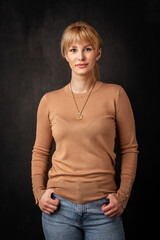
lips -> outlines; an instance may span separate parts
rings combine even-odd
[[[76,64],[77,67],[81,68],[85,68],[88,64]]]

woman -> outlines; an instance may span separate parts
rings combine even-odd
[[[36,139],[33,151],[32,162],[32,174],[33,192],[37,203],[42,211],[42,224],[46,240],[54,239],[79,240],[83,239],[88,240],[125,240],[121,216],[127,204],[135,177],[137,164],[137,144],[134,119],[132,109],[128,98],[125,92],[121,86],[113,84],[107,84],[100,81],[97,63],[101,56],[101,38],[94,28],[83,22],[77,22],[67,27],[63,34],[61,44],[61,52],[70,65],[72,75],[70,83],[58,90],[50,92],[44,95],[39,105],[37,116],[37,124]],[[118,190],[115,181],[115,157],[114,148],[116,133],[117,131],[120,143],[122,160],[121,167],[121,182]],[[52,166],[48,174],[48,178],[47,187],[45,187],[45,181],[48,169],[48,161],[53,141],[54,140],[56,144],[56,149],[52,157]]]

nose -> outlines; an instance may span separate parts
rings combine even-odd
[[[84,51],[79,51],[78,56],[78,60],[80,61],[84,61],[85,60],[85,56]]]

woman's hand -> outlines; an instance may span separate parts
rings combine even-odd
[[[49,215],[55,211],[57,210],[59,204],[59,200],[57,199],[53,200],[51,197],[51,194],[55,192],[51,189],[47,189],[45,193],[44,193],[39,201],[39,206],[41,210],[42,211],[47,214]]]
[[[115,218],[119,216],[123,213],[124,209],[121,202],[120,204],[113,194],[110,194],[106,197],[109,199],[110,203],[108,205],[104,204],[102,207],[102,211],[103,211],[105,216],[107,216],[111,218]]]

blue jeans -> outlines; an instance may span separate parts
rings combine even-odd
[[[42,224],[45,237],[46,240],[106,240],[125,240],[123,226],[122,222],[121,217],[114,218],[110,218],[105,216],[101,208],[104,203],[106,202],[106,198],[94,201],[84,204],[77,204],[69,201],[61,197],[54,193],[54,197],[60,200],[59,208],[52,215],[48,215],[42,212]]]

